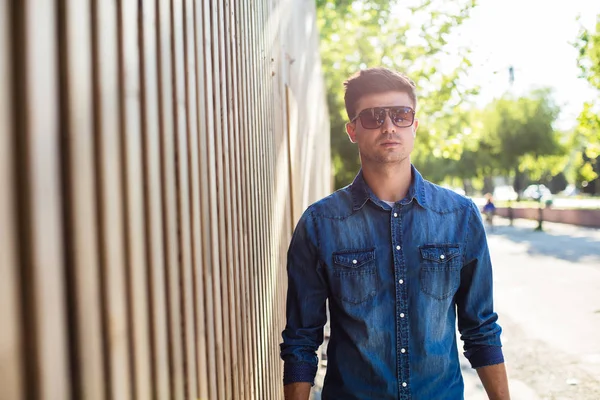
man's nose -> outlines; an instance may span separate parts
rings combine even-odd
[[[389,114],[389,112],[386,112],[385,118],[382,127],[382,132],[387,133],[387,132],[391,133],[395,133],[396,131],[396,127],[393,123]]]

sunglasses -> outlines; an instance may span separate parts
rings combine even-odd
[[[363,110],[354,118],[350,122],[352,123],[359,119],[363,128],[368,129],[376,129],[381,127],[384,124],[387,114],[395,126],[402,128],[413,126],[415,116],[415,112],[411,107],[403,106],[396,107],[390,106],[392,107],[382,107],[368,108]]]

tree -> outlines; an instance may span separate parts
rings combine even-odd
[[[573,140],[579,147],[582,152],[576,159],[574,164],[577,170],[577,176],[584,181],[591,181],[597,179],[600,172],[600,101],[595,100],[584,103],[583,109],[578,118],[578,125],[574,133],[575,137]],[[579,50],[578,63],[581,73],[581,77],[587,81],[592,87],[598,90],[600,95],[600,15],[598,15],[594,32],[583,28],[574,46]]]
[[[515,177],[522,173],[527,173],[531,179],[538,180],[543,178],[548,179],[562,171],[566,165],[568,160],[565,154],[565,148],[561,141],[562,135],[554,130],[553,126],[558,114],[558,107],[554,104],[549,88],[534,91],[529,95],[515,99],[505,96],[492,102],[484,109],[480,126],[478,151],[482,156],[479,160],[479,172],[485,174],[511,176]]]
[[[421,169],[426,169],[438,161],[430,159],[433,153],[435,159],[459,159],[463,143],[456,137],[462,134],[464,121],[455,110],[477,90],[465,87],[459,82],[470,66],[467,49],[461,49],[459,54],[449,54],[446,46],[449,34],[467,18],[470,10],[476,3],[472,0],[424,0],[413,6],[400,8],[408,2],[381,0],[317,0],[318,18],[321,40],[321,57],[328,94],[328,103],[330,114],[332,157],[336,188],[349,184],[360,166],[356,146],[351,144],[345,134],[345,124],[348,119],[344,107],[342,82],[359,69],[372,66],[384,66],[404,72],[414,80],[419,90],[418,112],[421,122],[419,129],[419,139],[416,143],[414,163]]]

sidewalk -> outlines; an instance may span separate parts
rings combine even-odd
[[[600,400],[600,342],[597,337],[600,330],[600,229],[587,228],[564,224],[543,222],[543,232],[535,231],[537,221],[515,219],[511,228],[507,219],[499,219],[494,231],[488,230],[488,242],[494,270],[494,303],[503,331],[502,339],[509,378],[515,377],[532,392],[528,394],[519,393],[517,399]],[[514,393],[516,389],[511,379],[511,389]]]

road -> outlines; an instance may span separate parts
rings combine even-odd
[[[495,305],[503,330],[504,350],[513,399],[520,400],[555,399],[600,400],[600,230],[581,228],[560,224],[544,223],[545,232],[533,232],[536,222],[516,219],[514,227],[509,227],[506,220],[499,220],[494,232],[488,232],[488,240],[494,268],[495,290]],[[487,399],[475,374],[464,360],[465,400]]]

